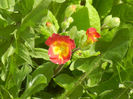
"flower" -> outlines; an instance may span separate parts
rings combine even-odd
[[[46,26],[49,27],[51,26],[51,23],[50,22],[46,22]]]
[[[75,13],[76,10],[76,5],[72,5],[71,8]]]
[[[90,43],[93,43],[97,41],[97,38],[100,38],[100,34],[97,32],[95,28],[91,27],[92,28],[87,29],[86,34],[88,39],[86,40]]]
[[[70,39],[70,37],[68,36],[62,36],[58,34],[53,33],[53,35],[46,40],[45,44],[49,46],[48,54],[50,58],[51,61],[56,64],[63,64],[70,60],[72,52],[72,48],[73,49],[75,48],[75,44],[74,40]]]

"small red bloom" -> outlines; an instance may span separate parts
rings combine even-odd
[[[51,23],[50,22],[46,22],[46,26],[49,27],[51,26]]]
[[[72,5],[72,7],[71,7],[74,12],[76,11],[76,5]]]
[[[63,64],[70,60],[72,52],[72,48],[73,49],[75,48],[75,44],[74,40],[70,39],[70,37],[68,36],[62,36],[58,34],[53,33],[53,35],[46,40],[45,44],[49,46],[48,54],[50,58],[50,60],[54,63],[59,64]]]
[[[97,32],[95,28],[92,27],[90,28],[86,31],[87,39],[88,37],[88,42],[89,42],[93,43],[97,41],[97,38],[100,38],[100,34]]]

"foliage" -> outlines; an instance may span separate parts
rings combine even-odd
[[[0,0],[0,68],[0,99],[67,99],[133,99],[133,0]],[[72,53],[71,60],[64,64],[60,65],[55,64],[50,61],[48,54],[48,48],[44,42],[54,33],[60,33],[60,35],[66,35],[75,41],[76,47]],[[91,27],[95,28],[101,36],[98,41],[91,44],[87,44],[85,43],[87,39],[86,34],[86,30]],[[46,25],[48,21],[51,25]]]

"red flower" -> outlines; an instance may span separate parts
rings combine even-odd
[[[100,38],[100,34],[97,32],[95,28],[92,27],[90,28],[86,31],[87,39],[88,37],[88,42],[93,43],[97,41],[97,38]]]
[[[46,26],[49,27],[51,26],[51,23],[50,22],[46,22]]]
[[[70,39],[69,36],[62,36],[58,34],[53,33],[52,37],[50,37],[46,40],[45,44],[49,46],[48,54],[50,58],[50,60],[54,63],[59,64],[63,64],[70,60],[72,52],[72,49],[76,48],[75,47],[75,45],[74,40]]]

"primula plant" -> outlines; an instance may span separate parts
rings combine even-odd
[[[0,99],[133,99],[133,0],[0,0]]]

